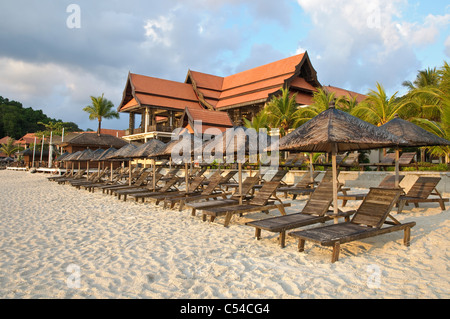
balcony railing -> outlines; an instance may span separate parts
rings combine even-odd
[[[167,126],[159,124],[155,125],[151,125],[147,126],[147,132],[156,132],[154,131],[161,132],[171,132],[177,127],[173,126]],[[146,132],[144,128],[140,127],[141,128],[136,128],[131,131],[130,129],[126,130],[126,135],[140,134]]]

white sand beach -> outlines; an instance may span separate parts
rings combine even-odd
[[[417,208],[408,205],[402,214],[393,214],[400,221],[414,221],[418,224],[411,230],[411,247],[403,246],[403,231],[341,245],[340,261],[330,264],[331,250],[308,242],[303,253],[297,252],[297,242],[288,235],[285,249],[279,248],[276,234],[262,231],[262,240],[254,240],[254,228],[243,225],[247,221],[267,216],[263,214],[252,214],[233,218],[229,228],[223,227],[221,218],[215,223],[203,222],[200,216],[192,217],[189,211],[165,210],[150,203],[124,202],[98,191],[94,193],[47,181],[48,174],[2,170],[0,174],[1,187],[0,196],[0,298],[210,298],[427,298],[442,299],[450,297],[449,247],[450,223],[448,202],[446,211],[441,211],[437,203],[426,203]],[[303,208],[305,200],[297,200],[287,210],[288,214]],[[351,200],[344,209],[355,209],[360,202]]]

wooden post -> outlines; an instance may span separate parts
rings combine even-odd
[[[337,165],[336,161],[337,147],[336,143],[332,143],[332,165],[333,185],[333,209],[335,217],[334,218],[334,223],[337,224],[338,222],[338,217],[337,219],[338,211],[338,202],[337,189],[338,185],[337,176]]]
[[[400,149],[396,148],[395,163],[395,187],[398,188],[399,186],[399,150]]]

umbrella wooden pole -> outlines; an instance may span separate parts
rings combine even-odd
[[[129,161],[129,186],[131,186],[132,182],[131,183],[132,177],[131,162],[131,158]]]
[[[239,204],[242,204],[243,200],[242,187],[242,163],[238,163],[239,185]]]
[[[86,177],[88,180],[89,176],[89,161],[87,161],[87,172],[86,176],[88,177]]]
[[[397,147],[396,151],[395,162],[395,187],[398,188],[399,186],[399,150]]]
[[[189,180],[188,168],[188,164],[186,161],[185,164],[185,175],[186,191],[186,195],[189,191],[189,182],[188,184]]]
[[[153,191],[156,191],[156,169],[155,165],[156,160],[154,158],[152,161],[152,179],[153,187]]]
[[[338,202],[337,189],[338,185],[337,178],[337,168],[336,157],[337,149],[336,151],[337,145],[333,143],[332,148],[332,165],[333,185],[333,209],[335,217],[334,218],[334,223],[337,224],[338,222],[338,217],[337,219],[338,211]]]
[[[111,172],[110,177],[111,183],[113,180],[113,162],[112,160],[110,165],[111,167]]]
[[[314,182],[313,171],[313,153],[311,153],[309,154],[310,158],[310,165],[309,163],[310,171],[310,178],[312,184]]]

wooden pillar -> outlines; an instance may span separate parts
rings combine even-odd
[[[129,128],[130,134],[129,132],[130,136],[132,133],[133,135],[135,123],[135,114],[131,112],[130,111],[129,118]]]

